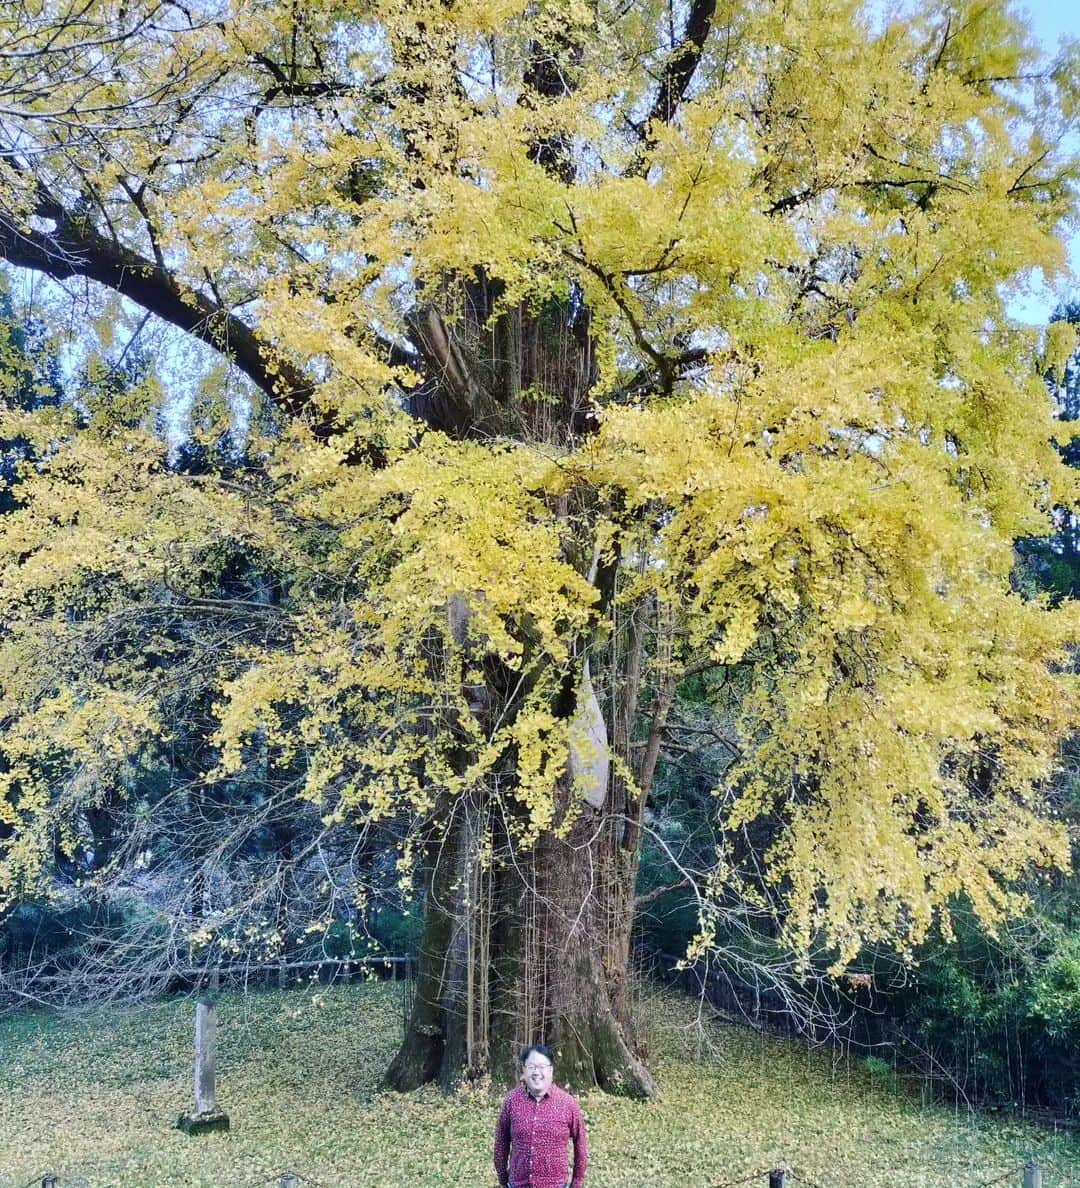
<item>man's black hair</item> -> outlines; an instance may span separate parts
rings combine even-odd
[[[547,1045],[539,1044],[529,1044],[521,1050],[520,1061],[523,1066],[531,1054],[536,1053],[540,1055],[554,1066],[555,1058],[553,1049]]]

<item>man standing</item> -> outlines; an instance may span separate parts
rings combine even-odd
[[[500,1188],[582,1188],[588,1159],[586,1132],[580,1108],[572,1095],[553,1084],[554,1052],[544,1045],[530,1045],[522,1051],[523,1081],[506,1098],[496,1124],[494,1147],[494,1165]],[[574,1157],[572,1178],[569,1171],[567,1145],[573,1143]]]

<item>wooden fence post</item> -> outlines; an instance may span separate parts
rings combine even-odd
[[[215,1096],[216,1044],[216,1005],[211,999],[201,999],[196,1006],[194,1086],[195,1106],[193,1114],[181,1114],[177,1124],[178,1128],[190,1135],[215,1130],[229,1130],[229,1117],[217,1108]]]
[[[1041,1169],[1033,1158],[1025,1167],[1024,1171],[1023,1184],[1024,1188],[1042,1188],[1042,1176]]]
[[[787,1170],[783,1169],[773,1169],[769,1174],[769,1188],[788,1188],[789,1182],[789,1174]]]

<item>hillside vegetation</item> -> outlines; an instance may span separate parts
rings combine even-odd
[[[98,1008],[67,1018],[28,1012],[0,1019],[0,1186],[15,1188],[50,1168],[65,1185],[247,1187],[291,1167],[315,1184],[363,1188],[414,1185],[436,1188],[493,1184],[488,1147],[497,1102],[474,1090],[448,1099],[429,1089],[410,1095],[378,1093],[378,1080],[401,1034],[401,1005],[396,988],[380,983],[307,992],[293,991],[221,996],[219,1019],[218,1103],[231,1115],[231,1132],[188,1138],[173,1128],[178,1113],[189,1108],[194,1001],[179,998],[142,1007]],[[1027,1126],[924,1105],[894,1092],[859,1061],[713,1022],[697,1027],[696,1004],[667,992],[647,992],[640,1006],[658,1077],[658,1099],[647,1106],[594,1093],[583,1098],[592,1148],[588,1188],[689,1188],[737,1181],[779,1163],[798,1172],[796,1183],[831,1188],[961,1188],[992,1179],[1035,1152],[1044,1168],[1045,1188],[1080,1182],[1080,1141]]]

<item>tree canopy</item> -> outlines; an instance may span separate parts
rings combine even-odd
[[[455,894],[473,877],[568,838],[579,855],[611,824],[611,879],[633,877],[636,852],[674,687],[691,672],[715,692],[738,679],[737,758],[716,790],[717,855],[697,887],[704,953],[719,904],[732,893],[774,909],[790,944],[828,948],[840,968],[866,939],[911,946],[964,895],[988,926],[1010,910],[1020,872],[1067,861],[1065,833],[1047,812],[1041,791],[1077,707],[1069,657],[1079,626],[1074,605],[1022,597],[1010,584],[1015,539],[1051,532],[1055,509],[1076,503],[1076,475],[1061,462],[1044,375],[1073,349],[1065,328],[1045,337],[1009,321],[1006,301],[1032,270],[1063,272],[1062,228],[1075,216],[1077,164],[1065,145],[1080,93],[1075,47],[1047,62],[1007,6],[978,0],[927,3],[896,16],[845,0],[604,4],[603,0],[314,3],[19,0],[0,16],[0,252],[12,266],[103,286],[205,344],[253,382],[246,465],[223,476],[178,474],[147,405],[5,409],[0,436],[35,443],[14,507],[0,522],[1,898],[32,884],[77,808],[121,787],[133,757],[169,743],[178,646],[160,616],[213,616],[206,559],[224,547],[257,556],[281,593],[197,662],[213,696],[214,779],[265,762],[335,825],[401,824],[401,871],[469,820]]]

